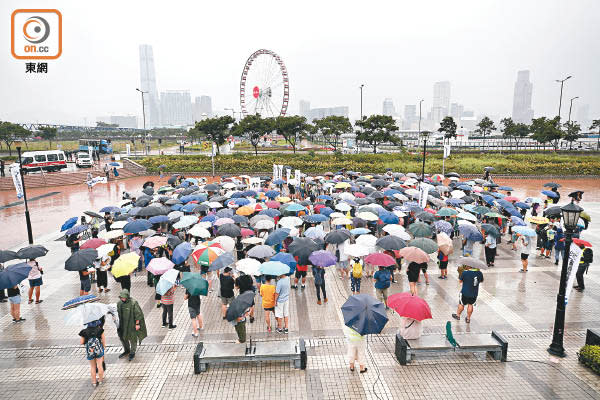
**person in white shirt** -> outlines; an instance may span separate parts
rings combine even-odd
[[[406,317],[402,317],[400,326],[398,332],[404,339],[418,339],[422,334],[422,325],[421,321]]]

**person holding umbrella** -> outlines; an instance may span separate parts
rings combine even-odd
[[[238,338],[237,344],[246,342],[246,317],[249,313],[251,307],[254,302],[254,293],[248,291],[240,295],[233,300],[226,314],[226,318],[235,328]]]
[[[111,290],[107,287],[108,285],[108,270],[110,267],[109,263],[111,259],[108,255],[103,255],[100,259],[96,260],[95,264],[97,275],[97,282],[98,292],[101,293],[104,291],[107,293]]]
[[[29,296],[28,304],[32,304],[33,300],[32,297],[35,289],[35,303],[39,304],[44,300],[40,300],[41,285],[43,284],[42,276],[43,270],[35,259],[30,259],[27,264],[31,267],[28,277],[30,288],[29,287],[28,298]]]
[[[582,293],[585,288],[584,279],[584,273],[587,273],[589,266],[593,261],[593,251],[591,248],[591,244],[582,240],[578,239],[574,239],[574,244],[576,244],[579,248],[583,250],[576,274],[577,285],[573,288]]]
[[[141,308],[136,300],[130,297],[129,291],[125,289],[120,292],[119,297],[120,301],[116,304],[120,323],[117,332],[125,351],[119,355],[119,359],[129,355],[128,360],[131,361],[135,357],[135,353],[139,341],[140,344],[147,334],[144,316]]]
[[[471,265],[464,264],[464,269],[459,281],[462,285],[461,291],[459,295],[459,304],[456,313],[451,315],[454,319],[459,320],[462,312],[466,305],[467,309],[467,316],[465,320],[466,323],[470,323],[473,310],[478,294],[479,284],[484,281],[483,275],[479,269],[472,269]],[[470,258],[465,259],[470,260],[481,263],[481,261]]]

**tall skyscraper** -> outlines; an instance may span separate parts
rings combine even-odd
[[[196,97],[193,106],[193,117],[194,121],[199,121],[203,118],[212,116],[212,102],[210,96],[199,96],[201,97]]]
[[[531,108],[532,90],[532,84],[529,79],[530,75],[530,70],[523,70],[518,72],[517,79],[514,86],[513,109],[512,114],[512,118],[515,123],[524,123],[529,124],[533,118],[534,113]]]
[[[299,103],[299,115],[302,116],[303,116],[308,119],[310,116],[310,102],[305,100],[300,100]]]
[[[464,111],[464,107],[462,104],[456,103],[452,103],[450,106],[450,113],[449,115],[454,119],[455,123],[459,124],[462,117]]]
[[[385,98],[383,102],[383,107],[382,114],[388,116],[394,116],[396,113],[392,98]]]
[[[192,106],[190,92],[186,90],[170,90],[161,93],[161,122],[162,126],[188,126],[193,124]]]
[[[413,124],[416,120],[418,123],[418,117],[416,111],[416,105],[405,105],[404,108],[404,112],[403,129],[406,130],[411,130]]]
[[[349,108],[346,106],[338,106],[340,107],[316,108],[310,110],[308,121],[311,122],[315,119],[320,119],[329,116],[337,116],[348,117],[349,112]]]
[[[143,94],[144,100],[146,127],[150,129],[160,125],[160,103],[157,89],[154,63],[153,50],[151,45],[139,45],[140,69],[140,89],[148,93]]]
[[[433,91],[433,95],[432,118],[435,124],[439,123],[444,117],[448,115],[450,106],[450,102],[451,88],[449,81],[443,81],[434,83]]]

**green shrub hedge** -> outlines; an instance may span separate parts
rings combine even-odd
[[[401,172],[421,172],[422,157],[418,154],[395,153],[379,154],[301,154],[281,153],[254,155],[250,153],[237,153],[230,155],[215,156],[215,170],[221,173],[251,173],[272,171],[273,163],[288,165],[303,172],[316,173],[335,172],[344,167],[350,170],[377,173],[385,172],[387,168]],[[556,175],[600,175],[600,156],[575,156],[551,154],[517,154],[513,155],[495,154],[456,154],[446,160],[445,171],[453,171],[463,174],[481,174],[486,166],[495,167],[494,174]],[[167,171],[186,172],[212,172],[211,157],[198,155],[149,156],[139,162],[152,172],[156,172],[161,164],[167,165]],[[433,154],[427,156],[425,172],[431,174],[442,172],[442,159],[440,155]]]
[[[596,373],[600,375],[600,346],[594,345],[584,345],[580,350],[578,354],[579,361],[590,368]]]

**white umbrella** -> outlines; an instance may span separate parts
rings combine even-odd
[[[85,303],[78,306],[74,310],[69,310],[68,314],[64,318],[65,324],[72,326],[80,326],[99,319],[110,311],[108,305],[101,303]]]
[[[254,226],[255,229],[266,229],[268,230],[274,228],[275,225],[273,221],[269,220],[259,220]]]
[[[323,239],[326,235],[321,225],[317,225],[319,226],[309,228],[304,232],[304,236],[313,239]]]
[[[214,208],[223,208],[223,205],[221,203],[217,202],[208,202],[207,204],[209,208],[213,209]]]
[[[242,243],[245,244],[263,244],[265,240],[265,238],[253,237],[255,236],[251,237],[250,237],[242,239]]]
[[[405,180],[404,185],[411,186],[417,184],[418,182],[417,180],[413,178],[408,178],[410,179]]]
[[[223,183],[223,188],[228,189],[232,189],[236,187],[236,186],[237,185],[232,182],[228,182],[224,184]]]
[[[282,218],[279,222],[280,227],[287,227],[289,228],[302,225],[303,223],[302,219],[292,216]]]
[[[347,217],[344,214],[340,212],[334,212],[329,215],[330,219],[341,218]]]
[[[101,235],[99,235],[102,239],[106,239],[108,240],[118,238],[124,235],[124,231],[120,229],[115,229],[117,230],[112,230],[107,232],[105,231],[99,234]]]
[[[378,216],[370,212],[361,212],[357,214],[357,217],[367,221],[376,221],[380,218]]]
[[[194,226],[198,226],[202,228],[208,229],[212,227],[212,222],[208,221],[200,221]]]
[[[410,196],[413,197],[417,196],[419,195],[419,191],[413,188],[408,188],[410,189],[405,190],[405,194]]]
[[[477,218],[472,214],[465,212],[458,212],[460,213],[455,216],[458,218],[474,222],[478,221],[477,220]]]
[[[466,196],[466,194],[461,190],[454,190],[450,193],[452,197],[453,198],[460,199]]]
[[[376,244],[377,238],[371,234],[364,234],[366,235],[362,235],[357,238],[356,239],[356,244],[364,246],[368,248],[373,248]]]
[[[471,222],[466,220],[462,220],[462,219],[457,221],[458,225],[467,225],[476,226]]]
[[[400,218],[402,218],[406,216],[406,214],[404,212],[396,210],[394,210],[393,213],[394,214]]]
[[[217,236],[216,238],[211,241],[221,244],[222,247],[225,251],[230,252],[234,251],[235,247],[235,240],[232,238],[228,236]]]
[[[448,177],[449,180],[454,181],[459,181],[459,178],[457,177],[451,176],[453,177]]]
[[[243,272],[248,275],[260,275],[259,269],[261,264],[258,260],[251,258],[245,258],[240,260],[235,263],[235,268],[239,271]]]
[[[408,197],[407,197],[401,193],[397,193],[393,195],[394,198],[401,201],[405,201],[409,200]]]
[[[344,193],[340,193],[338,197],[343,200],[354,200],[355,198],[355,196],[348,192],[342,192]]]
[[[114,250],[115,244],[111,243],[107,243],[102,245],[96,249],[98,254],[98,258],[100,259],[108,255],[108,253],[109,253]]]
[[[129,222],[127,221],[116,221],[111,224],[111,229],[113,230],[117,229],[121,229]]]
[[[351,219],[344,217],[339,217],[341,218],[337,218],[332,221],[332,225],[336,226],[337,225],[352,225],[353,221]]]
[[[338,210],[344,212],[350,211],[351,210],[351,206],[349,204],[342,202],[343,203],[339,203],[334,207]]]
[[[184,216],[184,213],[181,211],[173,211],[168,214],[168,217],[171,222],[172,221],[176,219]]]
[[[199,237],[204,239],[212,236],[210,232],[207,229],[202,227],[197,224],[196,223],[188,232],[188,233],[195,237]]]
[[[349,256],[354,257],[360,257],[365,256],[369,254],[369,249],[366,247],[362,245],[358,244],[352,244],[344,247],[344,253]]]

